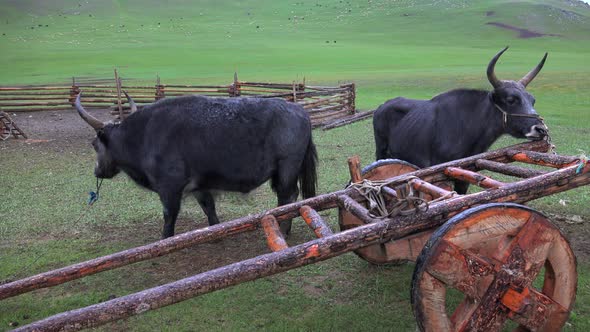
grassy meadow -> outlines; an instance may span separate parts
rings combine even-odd
[[[16,1],[0,0],[0,85],[63,83],[78,78],[111,78],[115,67],[124,78],[153,83],[158,74],[164,83],[230,83],[236,71],[241,80],[279,82],[302,80],[314,85],[356,82],[358,109],[369,110],[394,97],[428,98],[455,87],[489,88],[484,70],[493,55],[508,44],[510,48],[495,67],[499,79],[519,79],[539,62],[545,51],[550,54],[543,70],[527,89],[537,97],[536,109],[545,119],[559,154],[590,154],[590,98],[588,94],[590,67],[590,7],[574,0],[520,1],[323,0],[175,1]],[[11,139],[0,145],[0,280],[16,279],[158,240],[162,224],[161,205],[156,195],[140,189],[123,174],[103,184],[101,199],[90,209],[85,204],[87,192],[95,187],[92,172],[94,158],[89,134],[83,141],[61,137],[57,142],[69,142],[62,148],[54,142],[27,144]],[[327,261],[227,289],[101,327],[98,331],[277,331],[416,331],[409,294],[413,264],[374,267],[351,253]],[[0,301],[0,330],[10,330],[16,321],[20,326],[59,313],[183,278],[225,263],[247,258],[244,253],[266,254],[263,234],[249,234],[176,254]],[[348,180],[346,157],[358,153],[364,165],[374,161],[374,146],[370,119],[329,131],[313,131],[319,155],[319,194],[342,189]],[[534,201],[529,205],[546,213],[581,216],[583,222],[568,228],[590,235],[590,191],[588,187]],[[267,184],[247,196],[224,194],[217,200],[220,219],[229,220],[274,207],[276,200]],[[579,282],[576,305],[564,331],[590,331],[590,261],[587,248],[585,257],[578,257]],[[192,198],[185,199],[176,231],[185,231],[206,226],[206,217]],[[516,32],[492,26],[489,22],[500,22],[551,36],[523,39]],[[295,220],[291,244],[312,239],[312,234],[301,220]],[[321,213],[337,229],[336,211]],[[503,136],[494,147],[517,143],[515,139]]]

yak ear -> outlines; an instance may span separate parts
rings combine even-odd
[[[104,145],[108,147],[109,143],[109,135],[105,132],[109,129],[106,127],[98,131],[97,132],[97,137],[100,142]]]

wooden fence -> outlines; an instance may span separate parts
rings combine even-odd
[[[268,83],[239,81],[235,74],[233,82],[227,85],[189,85],[163,84],[158,77],[155,85],[149,86],[121,80],[115,71],[115,79],[111,83],[93,84],[78,82],[72,78],[72,85],[60,85],[42,86],[38,85],[22,86],[0,86],[0,110],[7,112],[20,112],[62,110],[71,108],[78,94],[82,92],[81,101],[86,108],[110,108],[112,116],[119,117],[127,113],[126,98],[120,94],[122,90],[127,91],[139,107],[156,101],[163,98],[194,94],[223,97],[250,97],[267,98],[278,97],[301,104],[309,113],[314,127],[321,126],[341,118],[355,114],[355,84],[345,84],[334,87],[305,85],[305,83]]]

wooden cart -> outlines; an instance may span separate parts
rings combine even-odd
[[[37,289],[56,285],[92,274],[167,254],[178,250],[261,227],[272,252],[160,286],[83,308],[62,313],[17,329],[17,331],[44,331],[77,330],[96,326],[175,303],[206,293],[327,259],[352,251],[368,261],[378,264],[407,260],[417,260],[412,285],[412,303],[418,326],[422,331],[498,331],[509,320],[516,322],[519,330],[557,331],[564,325],[574,304],[577,280],[576,261],[568,242],[557,228],[541,213],[519,204],[590,183],[590,165],[580,158],[550,154],[547,141],[525,143],[424,169],[396,160],[378,161],[361,171],[357,157],[349,160],[352,184],[345,189],[276,208],[254,215],[185,233],[160,241],[9,283],[0,286],[0,300]],[[302,216],[319,239],[289,247],[279,230],[280,221]],[[450,190],[450,181],[458,179],[482,187],[483,191],[459,196]],[[317,211],[338,208],[341,231],[334,233]],[[445,301],[447,289],[454,289],[464,294],[462,302],[451,308]],[[514,182],[503,182],[480,173],[481,169],[520,178]],[[552,170],[514,166],[512,162],[540,165]]]

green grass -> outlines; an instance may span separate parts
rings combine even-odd
[[[484,71],[489,60],[502,46],[512,46],[496,67],[501,79],[518,79],[536,65],[546,50],[550,54],[545,67],[529,88],[537,100],[536,109],[545,118],[560,154],[589,154],[590,117],[587,90],[590,50],[590,9],[560,1],[408,1],[280,1],[260,0],[174,1],[163,6],[161,1],[137,1],[85,2],[62,0],[50,2],[26,1],[0,1],[0,85],[70,82],[71,77],[109,78],[116,67],[123,77],[153,83],[157,74],[167,83],[230,83],[236,70],[242,80],[286,82],[304,79],[311,84],[357,83],[357,107],[371,110],[391,97],[429,98],[445,90],[460,87],[489,88]],[[90,147],[63,151],[22,144],[20,149],[0,145],[0,280],[26,276],[157,240],[161,226],[161,205],[156,195],[140,189],[124,176],[103,183],[101,200],[91,208],[85,206],[87,192],[95,187],[92,171],[94,156]],[[374,267],[350,253],[321,263],[199,297],[100,328],[105,331],[286,330],[415,331],[415,325],[410,306],[409,290],[413,265]],[[201,272],[200,250],[189,249],[177,254],[90,277],[0,302],[0,330],[9,329],[8,323],[15,320],[22,325],[61,312],[103,301],[113,295],[120,296]],[[358,153],[364,165],[374,160],[374,151],[371,120],[324,132],[313,132],[320,158],[319,193],[341,189],[348,180],[346,157]],[[275,199],[267,185],[248,196],[224,195],[217,204],[221,219],[228,220],[274,207]],[[588,187],[541,199],[530,204],[535,208],[550,213],[576,214],[590,220]],[[586,260],[580,263],[577,302],[565,331],[590,331],[590,269]],[[204,224],[205,216],[193,199],[185,199],[179,227],[184,231]],[[494,21],[561,36],[517,40],[516,33],[485,24]],[[265,251],[262,237],[237,237],[248,252]],[[228,258],[241,257],[236,243],[224,242],[218,255]],[[293,231],[299,241],[313,238],[300,220],[295,222]],[[504,137],[493,146],[498,148],[518,141]],[[326,214],[333,228],[338,229],[334,211]]]

